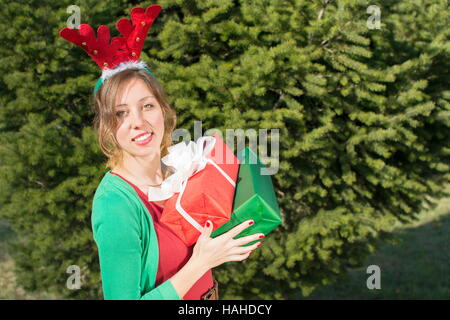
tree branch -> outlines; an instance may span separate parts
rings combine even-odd
[[[324,6],[319,13],[318,18],[316,19],[320,20],[322,19],[324,12],[329,3],[330,3],[334,0],[324,0]]]

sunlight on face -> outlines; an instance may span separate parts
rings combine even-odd
[[[160,148],[164,132],[164,118],[161,106],[143,80],[139,79],[133,79],[121,88],[116,98],[115,113],[119,123],[116,133],[116,138],[124,152],[124,159],[130,156],[146,158],[160,155]]]

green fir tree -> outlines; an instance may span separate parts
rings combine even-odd
[[[178,117],[178,127],[193,131],[194,121],[202,121],[203,129],[280,129],[279,170],[273,177],[284,221],[244,263],[229,263],[214,270],[220,284],[222,298],[290,299],[309,294],[319,286],[330,283],[349,268],[361,265],[364,258],[376,249],[377,241],[394,221],[410,221],[421,209],[434,206],[433,200],[444,196],[443,185],[449,181],[450,145],[449,34],[448,3],[442,0],[388,0],[379,2],[348,0],[165,0],[156,2],[165,8],[154,23],[140,58],[147,61],[165,89]],[[0,217],[9,221],[17,235],[9,250],[16,263],[19,283],[28,290],[53,292],[68,298],[102,299],[97,249],[92,237],[90,218],[93,194],[105,171],[105,158],[98,147],[92,126],[93,114],[89,106],[90,96],[100,72],[96,64],[80,49],[59,38],[58,33],[68,20],[67,6],[75,4],[81,8],[81,23],[88,23],[95,28],[101,24],[109,25],[113,37],[119,35],[113,23],[136,5],[147,6],[152,3],[138,1],[5,1],[0,12],[0,25],[4,32],[0,48]],[[80,291],[66,288],[69,265],[80,265],[82,278]],[[375,3],[381,10],[380,29],[369,29],[367,8]]]

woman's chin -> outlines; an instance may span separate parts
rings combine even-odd
[[[153,158],[157,156],[159,157],[160,155],[160,150],[156,148],[152,147],[147,147],[144,151],[143,149],[137,150],[135,149],[133,153],[132,153],[134,157],[149,158]]]

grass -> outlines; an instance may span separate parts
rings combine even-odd
[[[16,277],[14,273],[14,269],[15,267],[14,262],[7,252],[6,246],[6,242],[14,238],[15,234],[4,220],[0,220],[0,300],[53,300],[59,298],[55,296],[44,292],[36,294],[29,293],[16,284]]]
[[[339,279],[335,284],[321,287],[311,294],[307,299],[318,299],[322,300],[339,299],[450,299],[450,197],[440,201],[438,207],[431,211],[424,211],[419,214],[419,220],[402,226],[398,225],[394,227],[392,231],[398,243],[386,243],[374,254],[367,259],[362,268],[353,269]],[[367,267],[371,265],[379,265],[381,272],[381,289],[368,290],[366,283],[367,279],[371,274],[366,273]],[[446,188],[450,190],[450,185]]]
[[[319,288],[305,299],[446,299],[450,299],[450,197],[440,201],[438,207],[431,211],[425,211],[419,214],[419,220],[405,225],[394,226],[392,231],[397,239],[397,243],[386,243],[373,255],[368,257],[362,268],[353,269],[339,279],[335,284]],[[59,299],[54,296],[46,293],[32,294],[26,292],[16,284],[14,272],[14,263],[6,251],[5,241],[13,238],[14,234],[6,223],[0,220],[0,299]],[[378,265],[381,270],[381,289],[369,290],[366,285],[367,278],[371,276],[365,272],[368,265]],[[450,190],[450,183],[447,188]]]

